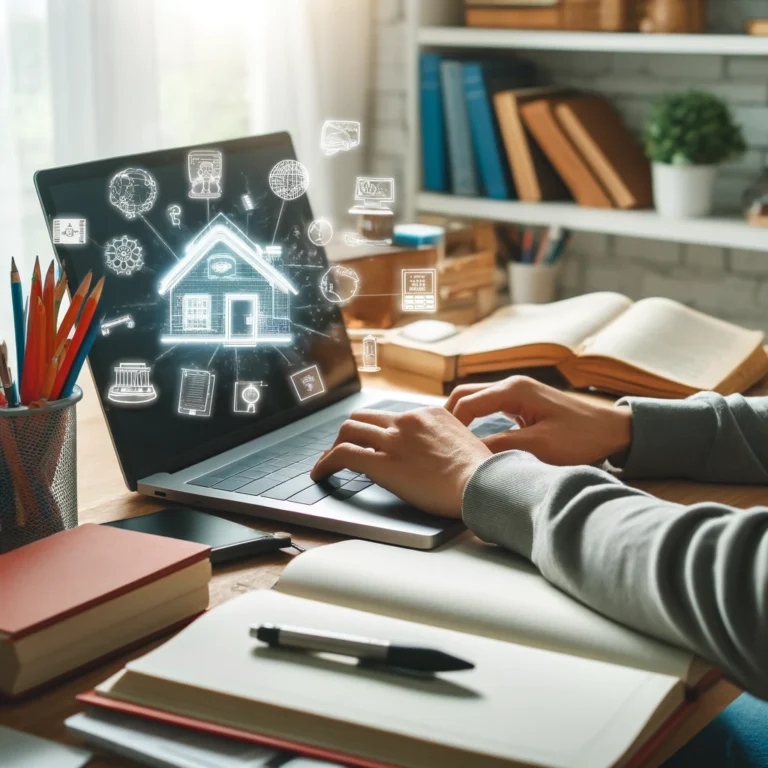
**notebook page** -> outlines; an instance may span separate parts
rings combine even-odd
[[[548,583],[528,561],[465,533],[459,541],[429,553],[362,541],[347,541],[313,549],[292,560],[275,587],[281,592],[457,630],[502,640],[653,671],[686,680],[693,659],[692,655],[619,625],[588,608]]]
[[[580,355],[598,355],[615,358],[649,372],[700,390],[713,390],[756,349],[763,339],[763,332],[746,330],[695,311],[667,299],[653,298],[639,301],[607,328],[592,338]]]
[[[348,726],[376,729],[387,755],[399,736],[488,757],[562,768],[607,768],[618,760],[669,696],[680,702],[679,684],[674,678],[509,644],[292,597],[269,591],[258,591],[241,596],[210,611],[159,648],[126,666],[126,676],[111,679],[96,691],[115,698],[152,698],[139,704],[164,708],[176,693],[174,712],[249,730],[319,743],[337,738],[333,746],[365,753],[378,740],[356,737]],[[250,625],[268,623],[295,625],[442,649],[476,663],[473,670],[443,674],[429,681],[358,667],[346,659],[270,649],[249,636]],[[443,764],[426,761],[423,748],[420,759],[392,761],[411,768]],[[320,722],[293,717],[284,710],[322,718]],[[478,760],[476,765],[500,764]],[[130,677],[142,684],[131,686]]]
[[[557,344],[576,351],[583,342],[624,312],[633,304],[630,300],[616,293],[603,292],[590,294],[544,305],[510,305],[499,310],[489,317],[464,330],[456,336],[434,344],[421,344],[407,340],[395,331],[389,339],[398,345],[432,351],[445,356],[472,355],[538,344]]]

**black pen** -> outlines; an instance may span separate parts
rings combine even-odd
[[[435,649],[394,644],[389,642],[361,637],[289,626],[278,626],[271,624],[250,627],[250,635],[272,647],[277,647],[314,652],[323,652],[353,657],[368,662],[374,662],[394,668],[421,673],[434,673],[474,669],[475,664],[469,662]]]

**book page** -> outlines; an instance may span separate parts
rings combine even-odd
[[[618,624],[589,609],[548,583],[528,561],[492,545],[487,545],[468,533],[457,542],[429,553],[361,541],[347,541],[314,549],[292,560],[275,588],[295,595],[507,641],[653,671],[686,679],[693,659],[691,655]]]
[[[489,317],[464,330],[456,336],[434,344],[426,344],[410,341],[395,331],[388,337],[391,342],[403,346],[430,351],[446,356],[473,355],[540,344],[554,344],[563,346],[575,352],[582,343],[631,307],[632,302],[621,294],[600,292],[542,305],[511,305],[502,308]]]
[[[759,346],[764,336],[762,332],[746,330],[703,314],[668,299],[650,298],[638,302],[585,344],[579,356],[594,355],[614,358],[656,375],[701,390],[713,390]]]
[[[358,756],[408,768],[447,767],[499,768],[510,763],[568,768],[610,768],[621,758],[651,719],[682,701],[681,687],[675,678],[506,643],[280,594],[260,589],[224,603],[203,616],[160,647],[126,665],[126,671],[96,689],[105,696],[243,730],[348,751]],[[288,625],[441,650],[474,663],[474,669],[444,673],[428,679],[359,666],[352,658],[271,648],[251,637],[248,628],[266,623]]]

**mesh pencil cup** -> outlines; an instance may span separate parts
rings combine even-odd
[[[82,397],[82,389],[75,387],[71,396],[38,408],[0,408],[0,553],[7,552],[23,545],[77,525],[76,419],[75,406]]]

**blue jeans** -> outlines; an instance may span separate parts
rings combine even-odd
[[[747,694],[743,694],[721,713],[704,729],[664,764],[663,768],[768,768],[768,702],[759,700]]]

